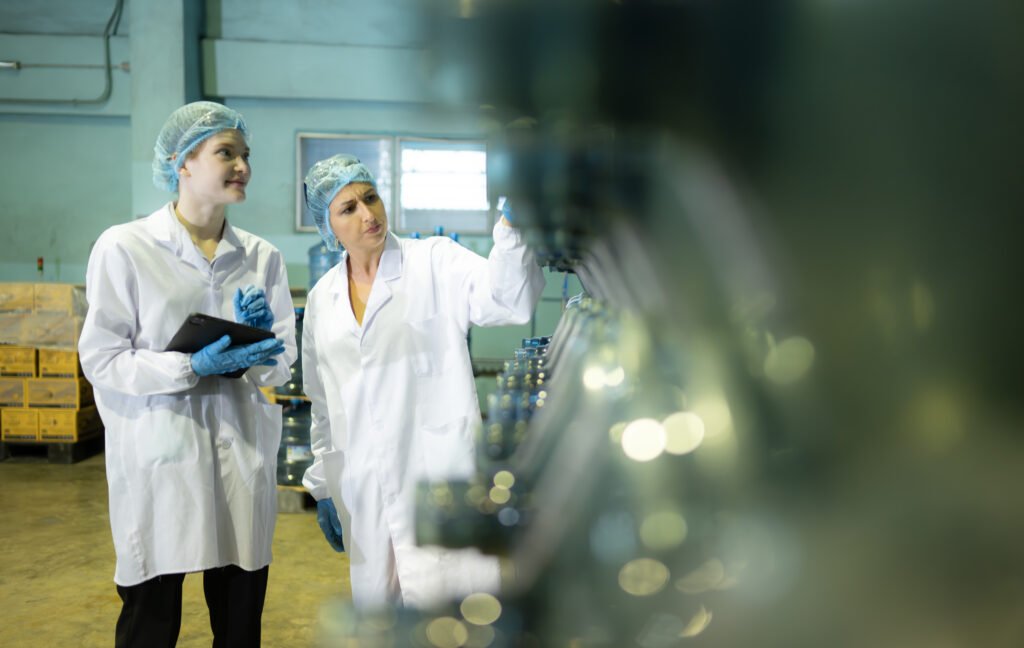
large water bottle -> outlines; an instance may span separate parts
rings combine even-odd
[[[343,250],[334,251],[330,251],[324,243],[320,242],[310,248],[308,252],[309,260],[309,288],[312,289],[316,282],[333,267],[341,261]]]
[[[301,341],[303,328],[304,307],[295,307],[297,358],[290,368],[290,377],[288,382],[275,388],[275,393],[279,396],[297,396],[301,397],[303,395],[302,358],[302,350]]]
[[[277,484],[296,486],[301,485],[302,475],[313,462],[310,437],[311,416],[310,403],[294,399],[285,405],[282,414],[282,437],[278,452],[277,469]]]

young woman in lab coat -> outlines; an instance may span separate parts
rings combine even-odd
[[[303,482],[317,500],[321,527],[333,547],[349,551],[353,601],[361,609],[385,604],[423,608],[477,591],[495,591],[499,585],[498,561],[470,550],[456,551],[416,546],[414,535],[414,494],[417,481],[468,478],[474,472],[473,433],[481,419],[466,337],[470,326],[520,324],[529,321],[544,285],[542,272],[521,236],[504,218],[494,226],[494,247],[486,259],[444,237],[402,240],[389,231],[387,215],[370,171],[354,157],[341,155],[317,162],[306,175],[306,201],[328,248],[344,247],[343,260],[320,279],[307,298],[302,342],[305,392],[312,402],[313,421],[311,435],[315,459]]]
[[[280,406],[270,405],[257,387],[286,383],[295,357],[294,312],[281,252],[262,239],[229,224],[224,213],[227,205],[244,201],[251,172],[245,122],[237,112],[214,102],[195,102],[174,111],[160,132],[155,150],[153,182],[179,196],[145,218],[112,227],[100,235],[90,255],[86,279],[89,308],[79,343],[80,360],[106,429],[106,462],[111,524],[117,561],[114,579],[123,605],[116,627],[116,646],[173,646],[180,629],[183,579],[186,572],[204,572],[204,589],[215,645],[258,646],[276,511],[275,463],[281,431]],[[231,348],[224,338],[193,354],[163,351],[180,325],[194,311],[231,319],[272,331],[277,339]],[[246,373],[236,380],[221,375],[242,369]]]

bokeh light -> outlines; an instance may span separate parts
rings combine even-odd
[[[699,416],[691,412],[677,412],[667,417],[663,422],[666,435],[666,451],[671,454],[682,455],[692,452],[700,446],[705,436],[705,428],[704,423]]]
[[[650,558],[640,558],[629,562],[623,566],[619,573],[619,585],[626,592],[634,596],[650,596],[662,590],[669,579],[670,575],[669,569],[661,562]]]
[[[651,514],[645,517],[640,527],[639,534],[644,545],[653,550],[663,550],[675,548],[684,542],[688,531],[687,525],[682,515],[673,510],[666,510]]]
[[[621,443],[623,450],[628,457],[639,462],[649,461],[659,456],[665,451],[666,443],[666,434],[663,425],[654,419],[638,419],[628,424],[624,430]]]

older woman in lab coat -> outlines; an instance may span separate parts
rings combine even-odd
[[[325,243],[331,249],[346,248],[342,262],[324,275],[308,295],[302,340],[305,390],[312,402],[313,420],[311,435],[315,460],[303,482],[317,500],[322,529],[334,548],[349,551],[353,602],[363,608],[386,604],[425,607],[476,591],[494,591],[500,586],[497,561],[470,550],[453,551],[414,545],[414,492],[417,481],[466,478],[473,474],[473,431],[481,419],[466,339],[469,327],[526,323],[530,319],[544,284],[542,272],[518,231],[503,218],[494,226],[494,247],[486,259],[446,238],[402,239],[389,232],[387,216],[370,171],[354,157],[341,155],[315,163],[306,177],[306,198]]]
[[[276,511],[275,463],[281,431],[280,407],[269,404],[257,387],[286,383],[295,357],[294,316],[283,259],[279,251],[265,241],[226,222],[225,206],[243,201],[250,173],[246,126],[240,114],[215,102],[194,102],[174,111],[158,137],[154,162],[154,183],[180,195],[145,218],[112,227],[99,237],[90,256],[86,278],[89,309],[79,343],[81,363],[106,428],[106,459],[111,524],[117,561],[114,579],[123,604],[116,631],[116,646],[174,645],[180,630],[183,574],[202,571],[215,645],[260,645],[260,626]],[[225,338],[193,354],[164,351],[182,321],[193,311],[230,319],[273,331],[277,339],[229,349]],[[240,379],[225,378],[225,374],[246,370]]]

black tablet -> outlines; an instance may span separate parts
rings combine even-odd
[[[232,321],[200,313],[193,313],[188,315],[167,346],[165,350],[187,353],[194,353],[216,341],[225,335],[229,335],[233,346],[245,345],[276,337],[273,332],[253,327]],[[220,375],[236,379],[245,373],[245,369]]]

